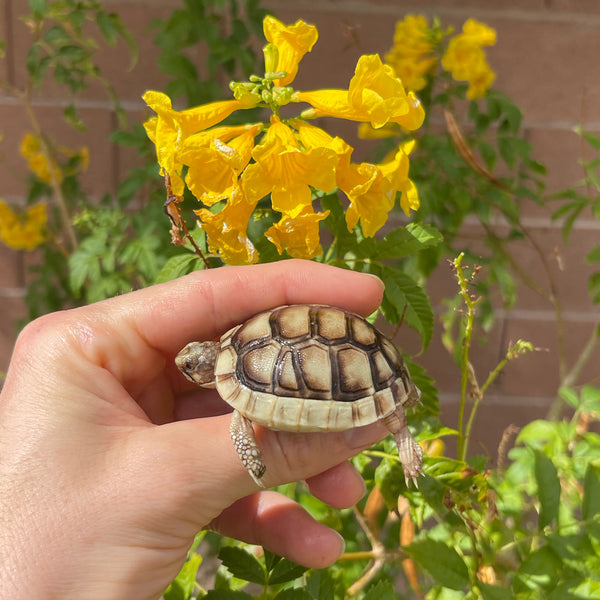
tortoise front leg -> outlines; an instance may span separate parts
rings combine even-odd
[[[265,472],[266,468],[259,448],[256,442],[252,422],[235,409],[231,417],[230,428],[230,434],[239,457],[243,465],[247,470],[254,482],[261,488],[265,487],[261,480]]]
[[[383,418],[382,421],[395,437],[397,445],[399,457],[401,461],[407,486],[408,487],[410,479],[418,488],[416,479],[422,472],[422,466],[423,452],[421,447],[413,438],[408,428],[406,417],[402,406],[398,405],[395,412]]]

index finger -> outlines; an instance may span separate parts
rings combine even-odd
[[[212,339],[257,313],[283,304],[306,303],[330,304],[365,315],[370,314],[380,304],[383,292],[383,283],[376,277],[305,260],[289,260],[274,263],[237,267],[223,267],[213,270],[199,271],[170,282],[135,292],[109,301],[113,319],[115,310],[155,348],[169,354],[176,352],[190,340],[205,340]]]

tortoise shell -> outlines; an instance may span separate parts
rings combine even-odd
[[[250,420],[273,429],[289,431],[338,431],[372,423],[393,413],[398,406],[409,407],[419,403],[420,392],[411,379],[405,363],[393,343],[363,318],[349,311],[323,305],[289,305],[266,311],[231,329],[222,336],[214,371],[217,390],[223,399]]]

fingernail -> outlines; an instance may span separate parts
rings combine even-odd
[[[373,424],[348,430],[343,432],[344,438],[346,443],[350,449],[360,449],[365,448],[383,439],[389,432],[384,426],[379,423],[375,423]]]

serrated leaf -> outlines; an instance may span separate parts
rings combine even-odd
[[[248,552],[240,548],[231,546],[233,547],[225,547],[220,550],[218,557],[226,568],[236,577],[251,582],[261,585],[265,585],[266,573],[261,563],[252,555]]]
[[[556,467],[550,458],[540,450],[534,450],[535,457],[534,466],[534,472],[537,485],[540,507],[538,523],[540,530],[549,524],[557,517],[560,503],[561,486]]]
[[[406,552],[434,577],[437,583],[443,586],[456,590],[463,590],[468,587],[470,580],[467,566],[461,556],[454,549],[441,542],[428,539],[420,541],[414,542],[405,548]]]
[[[420,223],[410,223],[405,227],[397,227],[380,240],[373,238],[366,238],[360,242],[356,249],[357,256],[374,260],[397,259],[412,255],[427,248],[438,245],[442,241],[442,237],[438,230],[432,226]]]
[[[503,587],[495,585],[488,584],[480,582],[477,586],[482,595],[483,600],[513,600],[514,596],[509,588]]]
[[[584,479],[584,487],[582,505],[582,516],[583,520],[590,520],[600,513],[600,466],[596,465],[590,463],[587,468]]]
[[[344,209],[339,199],[336,192],[322,196],[319,200],[324,211],[329,210],[329,215],[324,221],[324,225],[330,230],[334,237],[333,245],[336,251],[337,257],[342,257],[350,250],[356,247],[357,241],[355,233],[348,230],[345,218]]]
[[[382,580],[369,587],[369,588],[364,596],[363,600],[397,600],[398,597],[390,580]]]
[[[427,347],[433,334],[434,316],[427,294],[411,277],[398,269],[386,266],[379,269],[373,269],[374,273],[379,275],[384,282],[385,288],[381,309],[386,319],[392,323],[398,323],[402,317],[405,323],[417,331],[421,337],[422,350]]]
[[[277,562],[269,574],[268,580],[270,585],[273,584],[280,584],[295,580],[309,569],[286,559],[282,559]]]
[[[374,476],[375,484],[379,489],[386,505],[389,510],[396,509],[399,496],[406,491],[406,486],[404,473],[400,464],[396,459],[384,458],[376,468]]]
[[[157,275],[154,283],[161,283],[166,282],[181,276],[189,272],[190,265],[199,258],[193,253],[186,253],[174,256],[168,259]]]
[[[202,561],[202,557],[198,554],[193,553],[188,559],[173,582],[169,586],[163,595],[164,600],[189,600],[192,596],[196,580],[196,575],[199,567]]]
[[[320,600],[334,600],[334,594],[335,586],[334,581],[330,573],[327,569],[320,569],[311,572],[307,579],[306,588],[313,598]]]

